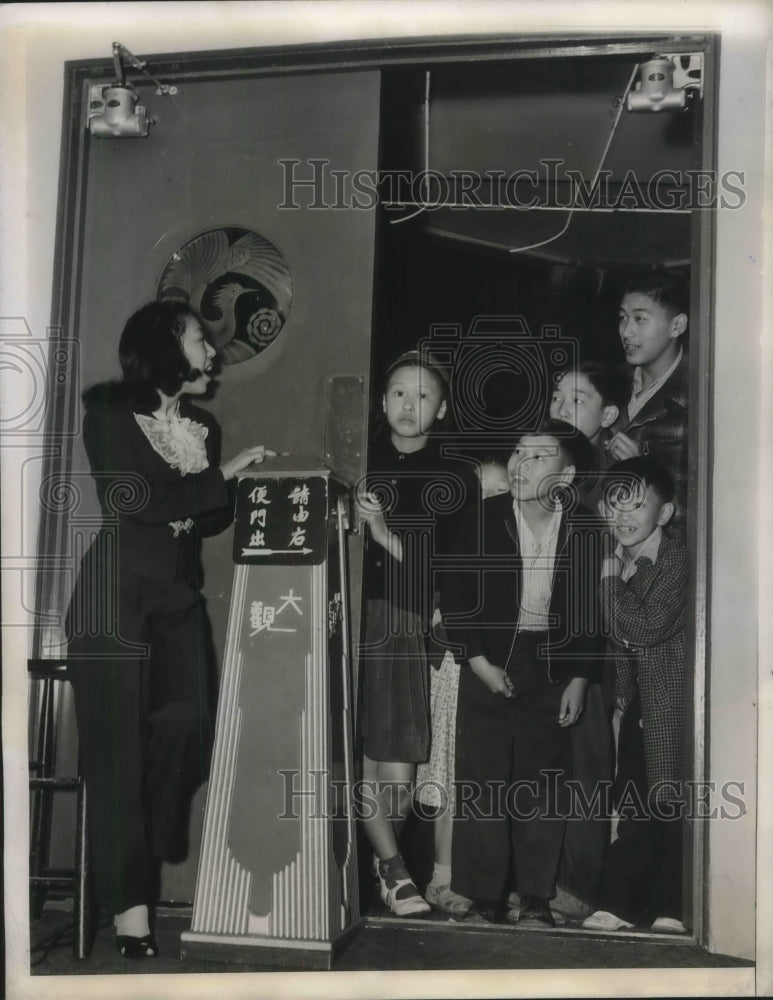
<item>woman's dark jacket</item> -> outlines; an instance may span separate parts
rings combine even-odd
[[[115,536],[118,571],[167,580],[176,578],[181,561],[181,550],[197,553],[199,537],[222,531],[232,517],[228,487],[219,469],[221,437],[219,425],[208,412],[192,405],[183,397],[180,406],[180,416],[190,418],[208,429],[205,444],[209,467],[201,472],[184,474],[169,465],[153,448],[135,419],[135,406],[130,398],[111,399],[108,386],[86,396],[83,438],[103,517],[103,533],[108,532]],[[190,518],[195,522],[190,530],[172,527],[172,522],[184,522]]]

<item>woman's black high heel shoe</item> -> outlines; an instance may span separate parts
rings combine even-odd
[[[158,956],[158,946],[152,933],[141,938],[125,935],[116,935],[116,942],[117,949],[124,957],[135,960],[149,958],[154,958]]]

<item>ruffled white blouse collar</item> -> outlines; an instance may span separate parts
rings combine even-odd
[[[173,468],[179,470],[182,475],[200,472],[209,467],[205,443],[208,432],[208,428],[188,417],[179,416],[179,404],[165,416],[159,413],[151,415],[135,413],[135,419],[154,451]]]

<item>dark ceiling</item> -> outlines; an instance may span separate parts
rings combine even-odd
[[[670,214],[614,212],[603,213],[575,211],[569,220],[567,211],[527,210],[466,210],[438,209],[427,213],[423,228],[434,235],[466,243],[470,246],[498,250],[505,254],[527,256],[553,262],[592,267],[609,265],[642,266],[657,262],[671,267],[690,263],[690,214]]]
[[[704,164],[700,145],[702,108],[700,100],[691,100],[685,112],[635,113],[618,109],[638,62],[635,56],[614,54],[514,60],[505,65],[478,65],[432,68],[429,83],[429,123],[426,148],[422,110],[426,76],[416,76],[403,107],[414,147],[426,155],[412,166],[427,167],[447,177],[460,172],[480,175],[484,180],[478,196],[482,205],[503,204],[507,207],[459,210],[442,208],[424,212],[419,223],[427,232],[483,248],[519,253],[551,261],[598,266],[656,261],[677,265],[690,260],[691,214],[652,211],[653,203],[647,196],[647,184],[663,170],[682,180]],[[567,224],[567,210],[513,208],[513,198],[492,196],[484,178],[498,171],[507,178],[517,171],[536,171],[539,178],[538,204],[571,205],[572,193],[568,185],[545,183],[548,168],[564,181],[567,170],[577,171],[589,186],[603,162],[616,211],[575,211]],[[645,204],[635,195],[616,203],[614,193],[623,181],[645,192]],[[522,205],[529,201],[535,190],[527,187]],[[559,161],[550,168],[544,166],[546,160]]]

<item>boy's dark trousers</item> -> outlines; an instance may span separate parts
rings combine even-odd
[[[534,895],[549,899],[554,895],[556,875],[565,830],[562,758],[569,730],[558,726],[560,700],[567,683],[550,684],[546,661],[538,659],[538,648],[547,642],[547,633],[520,632],[508,672],[517,695],[512,699],[491,692],[467,665],[461,668],[457,715],[456,752],[456,813],[453,829],[452,890],[475,900],[499,903],[510,886],[508,878],[513,868],[520,896]]]
[[[615,787],[615,799],[621,815],[618,825],[618,837],[609,847],[603,870],[598,907],[632,923],[650,923],[659,916],[682,920],[682,838],[683,824],[681,818],[665,819],[671,809],[678,818],[679,803],[662,804],[654,816],[648,805],[646,771],[639,696],[637,692],[622,719],[618,745],[618,766]],[[645,815],[635,815],[639,801],[643,804]]]

